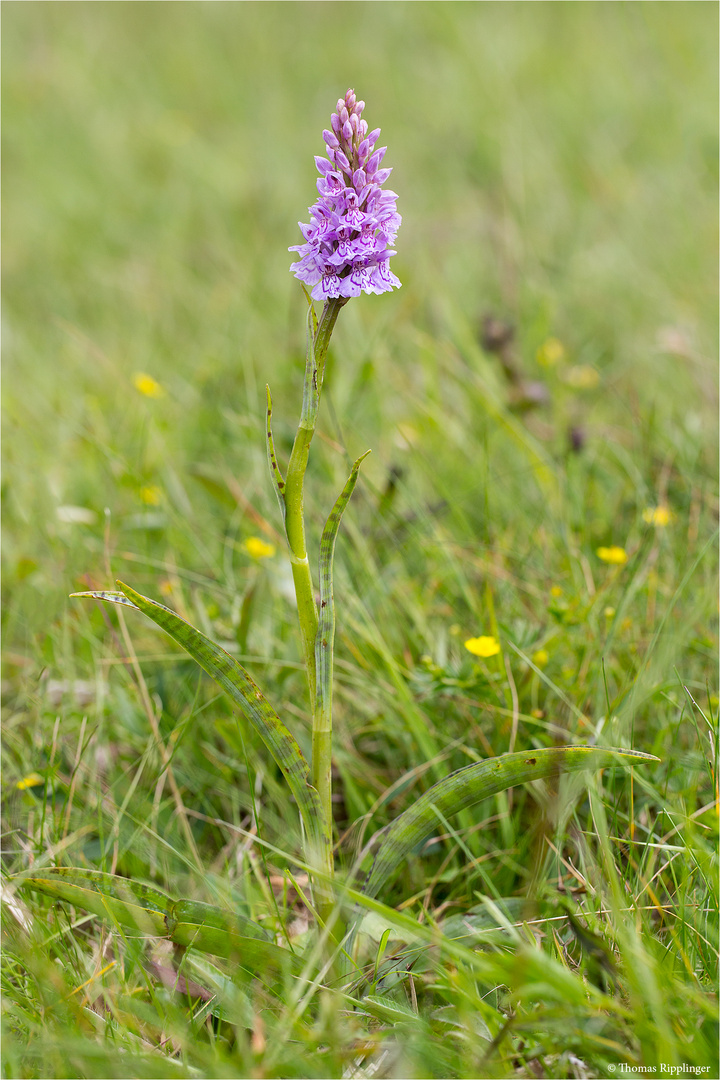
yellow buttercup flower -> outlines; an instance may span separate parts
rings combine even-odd
[[[603,561],[612,565],[622,565],[626,563],[628,559],[628,555],[624,548],[614,545],[607,547],[599,547],[596,552],[597,556]]]
[[[147,505],[156,506],[160,504],[162,497],[162,492],[160,488],[153,485],[145,486],[140,489],[140,497],[143,503]]]
[[[668,507],[664,505],[646,508],[643,512],[643,519],[647,524],[651,524],[658,528],[666,527],[670,522],[672,518],[672,514]]]
[[[550,658],[547,649],[542,648],[533,653],[532,658],[533,663],[539,668],[545,667],[548,663]]]
[[[165,392],[163,388],[153,377],[146,373],[137,373],[133,375],[133,383],[136,389],[142,394],[147,397],[156,399],[164,396]]]
[[[554,337],[550,337],[543,343],[537,351],[536,356],[537,361],[541,366],[548,367],[553,366],[565,359],[566,353],[565,347],[561,341]]]
[[[553,585],[550,590],[550,595],[554,598],[558,598],[562,596],[563,591],[561,587],[557,585]]]
[[[600,383],[600,374],[595,368],[588,365],[576,365],[567,370],[564,378],[567,385],[574,389],[585,390],[594,389]]]
[[[500,651],[500,645],[494,637],[490,636],[482,636],[468,639],[464,643],[464,647],[473,655],[483,658],[488,658],[498,654]]]
[[[18,781],[16,786],[18,790],[24,790],[41,785],[45,783],[44,778],[37,773],[35,772],[29,774],[19,781]]]
[[[274,556],[276,549],[274,545],[268,543],[257,537],[250,537],[245,540],[243,545],[248,554],[255,559],[262,559]]]

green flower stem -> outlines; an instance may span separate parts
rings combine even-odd
[[[306,671],[312,703],[315,697],[316,670],[315,661],[315,637],[317,632],[318,618],[306,545],[304,515],[304,478],[314,427],[306,427],[301,423],[298,428],[287,472],[284,492],[286,512],[285,524],[296,596]]]
[[[318,619],[306,544],[304,514],[304,481],[310,446],[315,430],[327,352],[332,332],[341,308],[347,301],[344,297],[326,301],[321,317],[313,333],[312,311],[310,317],[302,412],[288,466],[284,492],[286,537],[288,541],[308,683],[313,713],[316,693],[315,638],[317,633]]]
[[[329,784],[332,730],[326,708],[317,708],[316,640],[318,629],[318,614],[307,550],[304,515],[304,481],[310,446],[315,430],[329,342],[341,307],[348,301],[344,298],[326,300],[320,319],[315,326],[312,308],[309,313],[308,344],[301,416],[288,466],[284,489],[285,524],[298,609],[298,615],[313,718],[313,747],[312,780],[314,786],[323,778],[322,820],[319,827],[324,846],[320,856],[324,871],[333,876],[331,796]]]

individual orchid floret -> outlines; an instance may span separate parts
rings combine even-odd
[[[379,127],[368,133],[368,124],[361,116],[366,103],[357,100],[353,90],[348,90],[344,99],[339,99],[335,113],[331,116],[331,129],[323,132],[327,157],[316,156],[318,200],[309,210],[310,224],[298,223],[306,243],[288,248],[301,256],[290,269],[309,289],[314,300],[357,297],[362,292],[380,294],[402,286],[388,265],[402,217],[396,211],[397,193],[382,188],[392,169],[380,167],[387,148],[375,149],[380,133]]]

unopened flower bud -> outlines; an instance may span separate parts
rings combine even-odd
[[[351,176],[353,171],[346,155],[342,150],[337,150],[335,153],[335,161],[348,176]]]
[[[367,171],[368,175],[374,175],[378,168],[385,154],[387,147],[382,147],[376,151],[372,155],[367,163]],[[369,143],[369,139],[365,141]]]

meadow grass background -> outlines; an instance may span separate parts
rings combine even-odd
[[[394,266],[403,290],[348,304],[335,331],[306,497],[312,542],[358,453],[373,448],[344,525],[337,556],[336,815],[339,835],[368,813],[378,829],[439,777],[481,756],[571,742],[634,746],[662,762],[551,790],[517,790],[457,819],[381,897],[411,921],[394,927],[390,953],[420,931],[476,909],[465,929],[508,924],[480,950],[470,937],[450,955],[437,945],[412,970],[341,995],[319,986],[305,997],[232,981],[192,955],[184,970],[217,993],[217,1008],[179,998],[148,973],[142,948],[34,894],[16,894],[4,915],[4,1077],[245,1076],[611,1076],[610,1066],[691,1065],[717,1077],[716,688],[717,6],[703,3],[392,3],[6,3],[3,8],[4,294],[3,582],[4,871],[58,863],[108,869],[303,931],[303,909],[282,877],[300,848],[295,811],[259,744],[190,661],[139,616],[124,620],[67,594],[123,580],[176,609],[243,659],[306,749],[309,719],[289,577],[263,450],[265,382],[273,389],[277,448],[287,459],[300,406],[305,299],[287,267],[315,188],[314,158],[336,100],[351,85],[366,102],[369,127],[380,126],[403,219]],[[481,333],[486,314],[513,325],[512,362],[548,393],[542,405],[526,410]],[[500,657],[474,661],[462,641],[486,633],[501,640]],[[148,707],[173,758],[174,798],[147,718]],[[243,545],[252,536],[277,545],[272,558],[254,560]],[[132,380],[141,372],[157,381],[163,396],[142,395]],[[598,547],[625,548],[626,565],[604,564]],[[543,365],[548,338],[563,343],[560,361]],[[658,505],[670,511],[665,526],[645,520]],[[376,947],[368,934],[361,959],[372,967]],[[582,940],[563,903],[594,937]]]

